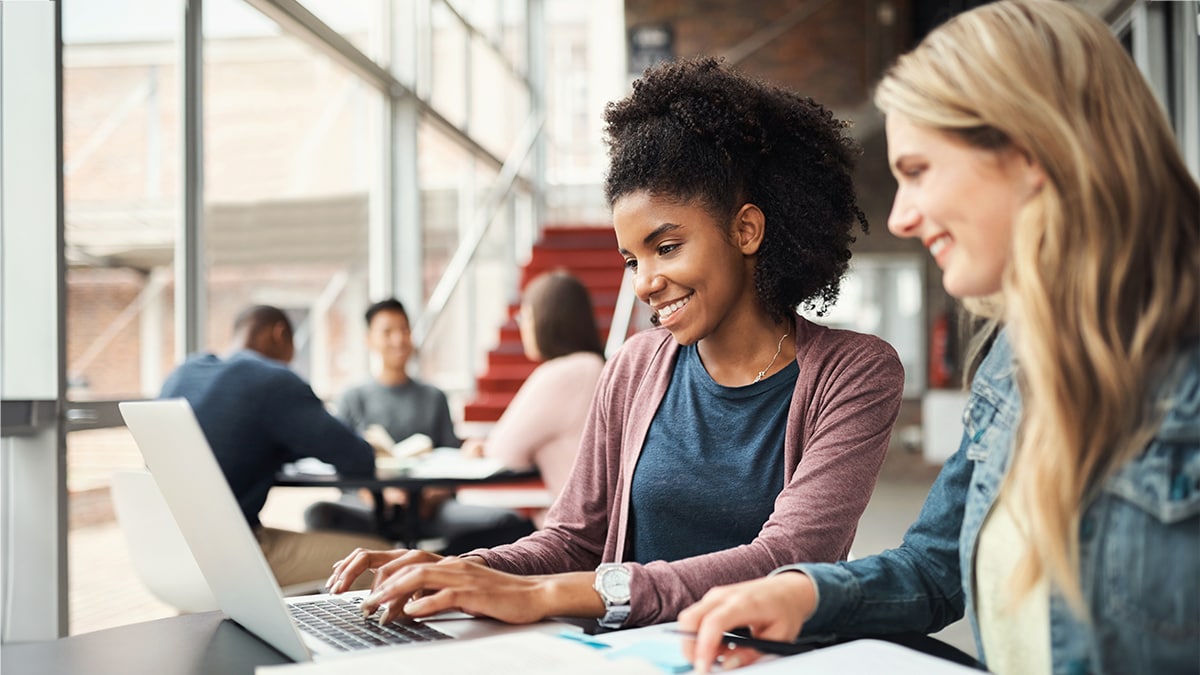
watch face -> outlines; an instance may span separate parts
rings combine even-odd
[[[630,594],[630,576],[628,570],[622,567],[616,567],[605,570],[600,579],[601,591],[609,601],[618,603],[627,601]]]

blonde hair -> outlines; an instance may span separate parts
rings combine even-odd
[[[1017,360],[1024,410],[1005,491],[1027,517],[1028,552],[1011,580],[1019,596],[1047,578],[1082,616],[1086,610],[1080,588],[1078,531],[1081,509],[1102,481],[1146,446],[1160,415],[1149,404],[1155,380],[1175,352],[1200,331],[1200,192],[1182,161],[1164,113],[1137,68],[1103,22],[1067,4],[1048,0],[1002,0],[960,15],[937,29],[891,68],[876,90],[876,103],[885,114],[900,113],[917,124],[948,132],[979,148],[1019,152],[1037,162],[1046,174],[1046,186],[1023,206],[1015,219],[1010,261],[1002,277],[1003,312]]]

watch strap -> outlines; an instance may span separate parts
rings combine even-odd
[[[627,604],[623,605],[617,605],[607,606],[605,615],[597,621],[601,627],[612,629],[618,629],[623,627],[630,614],[630,605]]]

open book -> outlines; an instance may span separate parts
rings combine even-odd
[[[363,432],[363,437],[377,450],[377,456],[401,459],[415,457],[433,450],[434,446],[431,438],[424,434],[416,433],[398,442],[394,440],[383,426],[378,424],[374,424],[367,427]]]
[[[430,437],[419,432],[395,443],[381,425],[371,425],[362,434],[376,447],[389,448],[388,456],[377,456],[376,465],[380,469],[401,471],[413,477],[430,478],[485,478],[501,471],[505,468],[499,461],[483,458],[466,457],[456,448],[435,448]]]

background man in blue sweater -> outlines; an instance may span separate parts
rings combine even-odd
[[[334,563],[357,547],[376,549],[392,547],[389,541],[371,535],[320,531],[296,532],[261,526],[259,516],[277,472],[285,463],[311,456],[335,466],[342,476],[371,475],[374,470],[374,450],[365,440],[329,413],[308,384],[286,366],[294,357],[293,330],[289,318],[278,308],[262,305],[243,310],[235,321],[230,351],[223,358],[210,353],[193,355],[170,375],[162,387],[161,398],[183,397],[190,403],[220,466],[281,587],[326,579]]]

